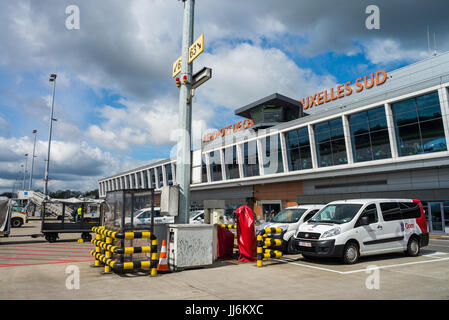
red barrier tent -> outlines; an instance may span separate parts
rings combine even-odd
[[[238,260],[244,262],[253,262],[257,260],[257,244],[255,230],[255,222],[254,215],[251,209],[247,206],[242,206],[236,209],[237,234],[238,244],[240,253]]]

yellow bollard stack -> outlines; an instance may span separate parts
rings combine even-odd
[[[282,256],[282,252],[278,250],[268,249],[271,247],[281,247],[284,242],[280,239],[269,238],[268,236],[275,234],[282,234],[283,230],[280,228],[266,228],[261,230],[257,236],[257,261],[256,263],[257,267],[262,267],[262,261],[271,258],[278,258]]]
[[[112,272],[121,272],[125,270],[150,269],[150,276],[157,276],[157,265],[158,261],[157,256],[157,239],[151,232],[119,232],[108,230],[103,227],[95,227],[91,229],[96,233],[96,238],[90,241],[95,244],[96,248],[89,253],[96,258],[94,266],[104,264],[104,274],[108,274]],[[119,240],[130,239],[141,239],[143,238],[151,239],[151,246],[134,247],[114,246],[112,241],[119,239]],[[136,254],[139,253],[150,253],[150,260],[122,262],[113,259],[113,254]],[[105,236],[105,242],[101,236]]]

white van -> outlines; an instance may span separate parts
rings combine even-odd
[[[273,217],[274,218],[270,221],[262,224],[257,227],[257,231],[263,230],[264,228],[273,227],[280,228],[284,231],[282,235],[284,246],[282,247],[282,251],[290,253],[296,253],[291,240],[294,235],[297,231],[299,226],[311,218],[321,209],[326,205],[320,204],[310,204],[308,205],[304,205],[294,206],[283,209]],[[273,238],[277,238],[274,235]]]
[[[294,246],[305,258],[318,257],[339,257],[347,264],[352,264],[357,262],[360,256],[404,251],[411,256],[418,256],[420,248],[428,245],[429,239],[425,214],[420,200],[402,199],[364,199],[362,200],[353,200],[335,201],[328,204],[307,222],[300,226],[294,238]]]

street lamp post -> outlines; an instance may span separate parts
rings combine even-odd
[[[33,150],[32,157],[31,170],[30,175],[29,186],[29,190],[33,189],[32,188],[33,171],[34,167],[34,158],[36,157],[35,154],[36,139],[37,135],[37,130],[35,129],[33,130],[34,138]]]
[[[23,169],[23,179],[22,190],[25,190],[25,185],[26,169],[26,165],[21,164],[21,166]],[[27,162],[27,158],[28,154],[25,154],[26,158],[26,164]]]
[[[25,162],[24,172],[23,179],[23,190],[25,190],[25,182],[27,170],[28,157],[28,153],[26,154],[25,155],[25,159],[26,157]]]
[[[55,74],[51,74],[50,77],[49,81],[54,83],[53,90],[53,94],[51,111],[50,120],[49,131],[48,146],[48,150],[46,164],[45,179],[44,177],[45,183],[44,192],[46,199],[48,196],[48,186],[49,172],[50,154],[51,142],[52,128],[52,124],[55,119],[53,118],[54,106],[55,91],[56,79],[57,75]]]

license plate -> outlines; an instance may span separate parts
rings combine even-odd
[[[299,246],[308,247],[312,247],[312,244],[309,242],[304,242],[300,241],[299,244]]]

